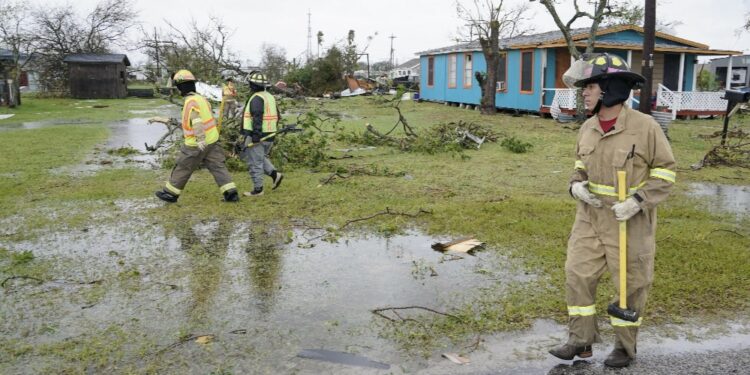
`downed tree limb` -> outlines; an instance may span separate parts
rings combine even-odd
[[[354,223],[371,219],[379,216],[386,215],[400,216],[415,217],[419,216],[421,214],[432,214],[432,211],[425,210],[420,208],[419,211],[413,214],[395,211],[390,210],[387,206],[385,210],[366,217],[349,220],[342,225],[339,229],[340,231],[349,225]]]
[[[37,282],[38,284],[42,284],[46,281],[35,277],[22,275],[15,275],[6,278],[0,283],[0,287],[5,287],[6,283],[9,281],[17,279],[24,279],[33,280]]]
[[[9,281],[17,279],[25,279],[32,280],[36,281],[39,285],[49,282],[58,283],[68,284],[85,285],[90,285],[102,283],[104,279],[99,279],[91,281],[82,281],[70,280],[58,279],[46,280],[30,276],[22,275],[15,275],[6,278],[0,283],[0,287],[5,287],[6,283]]]
[[[163,124],[167,126],[168,130],[153,146],[150,146],[146,143],[144,143],[146,150],[150,152],[153,152],[160,148],[163,143],[172,135],[179,126],[176,119],[172,118],[154,117],[148,120],[149,124],[154,122],[158,122]]]
[[[392,322],[405,321],[409,320],[417,322],[416,320],[409,318],[406,319],[401,317],[397,312],[399,310],[403,310],[418,309],[441,315],[452,318],[462,323],[462,319],[454,315],[442,312],[429,308],[421,306],[406,306],[404,307],[390,307],[378,308],[371,311],[372,313],[388,320]],[[398,319],[394,319],[382,313],[387,311],[391,312],[398,317]]]

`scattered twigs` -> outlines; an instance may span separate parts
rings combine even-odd
[[[207,335],[202,335],[198,334],[200,335],[195,335],[187,336],[182,338],[178,341],[166,347],[159,350],[152,354],[154,356],[159,355],[165,352],[177,347],[186,343],[194,340],[201,336],[205,336]]]
[[[473,343],[472,343],[465,347],[463,348],[469,349],[467,353],[471,353],[477,350],[478,349],[480,344],[484,341],[481,336],[481,334],[477,334],[476,338]]]
[[[412,217],[416,217],[422,214],[432,214],[432,211],[425,210],[420,208],[419,211],[413,214],[395,211],[393,211],[389,208],[387,206],[385,210],[366,217],[354,219],[349,220],[342,225],[339,230],[343,229],[349,225],[354,223],[371,219],[379,216],[386,215],[403,216]]]
[[[68,284],[87,285],[99,284],[99,283],[103,282],[103,279],[99,279],[91,281],[82,281],[72,280],[58,279],[48,280],[40,279],[35,277],[23,275],[15,275],[6,278],[1,284],[0,282],[0,287],[5,287],[7,282],[16,279],[23,279],[34,280],[40,285],[47,282]]]
[[[734,234],[741,237],[745,237],[744,235],[733,230],[725,229],[721,229],[721,228],[719,229],[715,229],[709,232],[705,237],[707,237],[712,234],[716,232],[726,232]]]
[[[0,283],[0,287],[5,287],[6,283],[9,281],[17,279],[22,279],[33,280],[37,282],[38,284],[42,284],[46,281],[35,277],[22,275],[15,275],[6,278]]]
[[[458,321],[462,321],[459,317],[446,313],[442,312],[429,308],[421,306],[406,306],[404,307],[390,307],[378,308],[370,311],[374,314],[379,316],[392,322],[405,321],[411,320],[412,321],[416,321],[416,320],[409,318],[406,319],[400,316],[397,311],[402,310],[418,309],[441,315],[452,318]],[[389,311],[394,314],[398,318],[396,319],[388,316],[383,313]]]
[[[321,181],[320,185],[325,185],[331,182],[336,178],[345,179],[351,176],[346,175],[336,172],[335,172],[325,179]]]

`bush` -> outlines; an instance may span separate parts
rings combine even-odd
[[[515,153],[525,153],[529,151],[534,146],[530,143],[524,142],[514,137],[510,137],[505,139],[501,142],[501,146]]]

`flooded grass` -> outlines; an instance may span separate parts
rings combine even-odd
[[[147,366],[162,372],[207,371],[251,349],[257,353],[254,361],[234,360],[232,368],[239,373],[257,371],[258,360],[276,371],[284,368],[289,357],[308,347],[360,352],[392,362],[399,362],[399,353],[382,338],[372,310],[385,307],[419,306],[448,312],[474,299],[489,284],[501,288],[530,278],[519,268],[492,251],[450,256],[429,248],[436,239],[416,233],[388,237],[368,236],[345,237],[334,243],[308,238],[320,235],[299,231],[290,240],[285,235],[269,233],[258,235],[251,231],[252,223],[225,221],[205,221],[169,230],[154,223],[133,221],[97,227],[75,233],[67,231],[49,233],[30,241],[0,244],[10,249],[3,252],[3,279],[22,274],[27,278],[7,279],[3,289],[7,302],[0,307],[6,354],[17,358],[8,369],[14,373],[25,368],[24,357],[34,357],[33,371],[45,372],[61,368],[73,372]],[[206,346],[189,341],[170,347],[189,336],[213,335],[214,341]],[[193,365],[182,362],[193,354],[202,359]],[[40,267],[40,271],[28,277],[33,267]],[[175,363],[169,357],[180,357]]]
[[[351,353],[391,365],[390,372],[458,373],[457,367],[441,367],[440,351],[470,352],[478,360],[516,349],[492,346],[495,338],[538,332],[548,338],[528,337],[528,351],[506,358],[541,360],[546,344],[562,338],[566,316],[563,290],[565,247],[575,207],[566,190],[575,133],[547,120],[532,117],[480,116],[474,112],[428,103],[403,103],[404,114],[415,128],[462,118],[492,125],[506,137],[516,136],[535,145],[527,154],[516,154],[489,143],[465,160],[448,155],[405,154],[388,148],[332,143],[331,149],[347,149],[355,158],[330,162],[341,168],[373,165],[398,175],[359,175],[322,185],[328,173],[305,170],[285,170],[284,186],[259,198],[226,205],[208,172],[196,171],[177,204],[165,205],[153,197],[170,172],[141,167],[149,162],[125,161],[142,155],[114,156],[108,150],[144,151],[141,144],[161,135],[156,124],[145,125],[140,112],[165,106],[164,101],[127,100],[117,102],[33,101],[9,121],[42,123],[1,132],[11,149],[0,163],[0,281],[8,280],[0,290],[0,367],[11,373],[93,373],[113,371],[127,373],[377,373],[377,369],[355,368],[296,357],[305,348]],[[747,309],[750,296],[750,234],[743,196],[750,177],[738,168],[688,169],[707,149],[706,141],[697,136],[721,128],[717,121],[673,122],[670,133],[679,164],[676,191],[659,209],[656,275],[644,324],[684,323],[696,315],[716,320]],[[365,121],[385,132],[393,126],[395,112],[373,105],[364,97],[323,103],[327,111],[347,113],[340,124],[353,131],[363,130]],[[471,234],[489,245],[476,256],[452,261],[428,248],[432,242]],[[604,280],[599,291],[597,310],[603,312],[613,292],[610,280]],[[240,171],[233,176],[241,191],[250,189],[248,174]],[[374,308],[424,306],[382,312],[394,321],[372,314]],[[70,125],[43,123],[59,111]],[[431,212],[423,215],[372,215],[386,211],[404,213]]]

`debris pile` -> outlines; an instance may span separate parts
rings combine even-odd
[[[692,169],[696,170],[706,166],[732,166],[750,168],[750,134],[740,129],[736,129],[726,132],[726,141],[722,144],[715,145],[699,162],[691,166]],[[700,136],[701,138],[708,139],[716,139],[722,137],[722,131],[716,131],[714,134]]]

